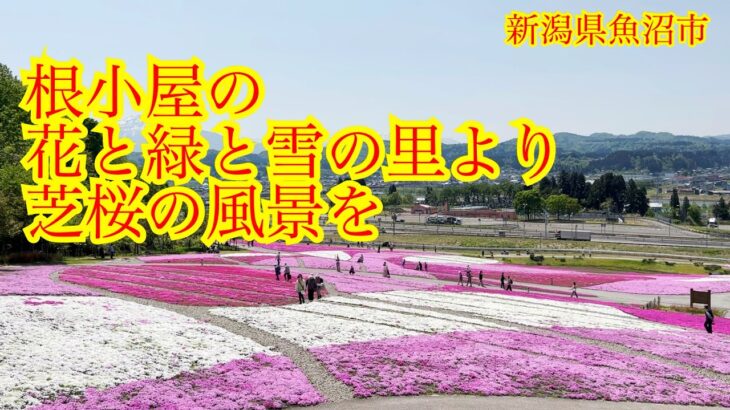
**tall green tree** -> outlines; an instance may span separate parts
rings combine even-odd
[[[607,204],[609,205],[607,211],[616,212],[624,212],[624,207],[626,184],[622,175],[614,174],[610,172],[602,175],[591,185],[587,201],[588,208],[597,209],[604,209]]]
[[[723,196],[721,196],[717,204],[713,205],[712,212],[715,217],[722,220],[726,220],[730,219],[730,210]]]
[[[686,220],[695,225],[702,225],[702,210],[697,204],[693,204],[688,207]]]
[[[32,182],[30,173],[18,164],[30,147],[30,141],[22,139],[21,123],[30,123],[29,114],[18,107],[25,93],[25,89],[18,78],[14,76],[7,66],[0,64],[0,253],[10,250],[16,250],[19,244],[26,243],[22,234],[21,229],[30,222],[26,214],[25,202],[22,197],[21,184],[28,184]]]
[[[564,194],[558,195],[550,195],[545,201],[545,208],[547,212],[554,215],[560,220],[561,215],[567,215],[569,216],[576,213],[581,209],[577,199]]]
[[[538,190],[533,189],[518,192],[514,198],[514,207],[517,214],[524,215],[528,220],[535,216],[541,214],[544,208],[544,201]]]
[[[687,196],[685,196],[680,207],[679,216],[681,222],[685,222],[687,221],[688,213],[690,206],[690,202]]]

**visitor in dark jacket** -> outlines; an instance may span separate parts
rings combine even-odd
[[[311,302],[314,300],[314,296],[316,291],[317,291],[317,285],[316,281],[314,277],[311,276],[307,279],[306,284],[308,300]]]
[[[323,289],[324,291],[324,281],[318,274],[315,278],[315,282],[317,286],[316,289],[317,299],[321,299],[321,293]]]
[[[711,334],[713,331],[714,315],[709,305],[705,305],[705,321],[704,326],[707,332]]]

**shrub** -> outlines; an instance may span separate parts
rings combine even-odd
[[[62,260],[62,256],[56,253],[34,252],[19,252],[15,253],[10,253],[0,257],[0,262],[7,264],[22,264],[45,263],[60,263]]]

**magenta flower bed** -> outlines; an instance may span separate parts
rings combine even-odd
[[[485,279],[499,280],[502,272],[507,276],[511,276],[515,282],[569,287],[575,281],[580,288],[609,283],[632,280],[644,277],[638,274],[624,273],[620,274],[594,273],[577,271],[557,268],[501,264],[486,264],[471,266],[475,279],[481,269],[483,271]],[[436,264],[429,264],[429,272],[439,279],[457,281],[459,271],[465,271],[463,266],[451,266]]]
[[[570,292],[516,285],[512,285],[515,291],[508,293],[511,294],[538,298],[541,296],[545,296],[545,298],[560,300],[566,300],[570,301]],[[478,279],[473,279],[473,286],[471,287],[458,285],[443,285],[439,290],[450,292],[471,292],[494,293],[505,294],[506,291],[500,289],[493,284],[485,284],[485,288],[478,285]],[[581,294],[579,289],[578,291],[580,298],[597,298],[593,295]],[[550,297],[550,295],[554,295],[563,297],[563,299]],[[532,292],[522,292],[520,289],[526,290],[529,288]]]
[[[254,255],[248,256],[244,255],[226,256],[227,259],[233,260],[239,262],[243,262],[251,264],[260,264],[256,263],[264,260],[270,260],[275,261],[275,254],[271,254],[267,255]]]
[[[618,330],[571,328],[555,328],[561,332],[578,336],[622,345],[632,349],[651,353],[655,355],[680,362],[695,367],[710,369],[723,374],[730,374],[730,338],[720,335],[709,337],[707,333],[702,333],[698,331],[670,331]]]
[[[261,245],[262,248],[283,252],[300,252],[323,251],[341,251],[352,255],[359,252],[368,251],[367,249],[342,246],[336,246],[317,244],[305,244],[287,245],[279,242],[266,245]]]
[[[98,287],[123,294],[177,304],[208,306],[233,306],[280,305],[297,302],[296,294],[293,282],[276,281],[273,272],[267,272],[239,266],[207,266],[203,267],[190,265],[107,265],[70,268],[60,275],[61,279],[74,283]]]
[[[79,287],[61,283],[57,283],[52,280],[50,275],[55,272],[60,271],[65,268],[61,266],[40,266],[36,267],[23,267],[16,271],[0,271],[0,295],[79,295],[83,296],[96,294],[94,292]]]
[[[318,404],[324,402],[324,398],[309,382],[306,377],[288,357],[257,354],[250,359],[238,360],[193,373],[184,373],[173,378],[134,381],[104,390],[87,389],[82,399],[62,397],[51,403],[35,407],[36,410],[116,409],[126,408],[133,409],[277,409],[295,405],[305,406]]]
[[[632,307],[617,305],[618,308],[625,312],[645,320],[682,327],[687,328],[700,330],[705,333],[704,324],[704,315],[699,315],[677,312],[673,312],[651,309],[641,309]],[[714,333],[730,335],[730,319],[715,316],[713,331]]]
[[[62,273],[60,277],[63,280],[83,285],[107,290],[113,292],[124,294],[140,298],[155,300],[168,303],[195,306],[248,306],[244,303],[234,303],[234,301],[205,296],[197,294],[177,291],[130,283],[111,281],[79,275],[71,275]]]
[[[253,265],[260,266],[267,266],[273,268],[276,264],[276,260],[275,255],[264,258],[256,259],[247,262]],[[280,259],[280,265],[283,267],[286,263],[291,267],[296,267],[298,264],[298,258],[290,256],[282,256]]]
[[[175,263],[198,264],[202,263],[207,264],[237,264],[237,262],[225,258],[225,254],[213,254],[201,253],[198,254],[161,255],[137,257],[138,259],[146,263]]]
[[[639,279],[613,283],[599,284],[590,288],[595,290],[610,291],[637,294],[662,295],[668,295],[689,294],[690,289],[701,291],[705,291],[710,290],[714,293],[719,293],[730,292],[730,277],[720,276],[680,275],[664,275],[660,276],[650,276]]]
[[[430,393],[533,396],[600,400],[709,405],[730,405],[730,397],[726,393],[730,385],[698,375],[689,370],[611,351],[565,339],[508,331],[486,331],[482,332],[417,336],[315,348],[311,350],[338,379],[352,387],[357,397],[426,394]]]

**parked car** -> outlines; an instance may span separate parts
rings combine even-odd
[[[459,218],[450,216],[445,218],[445,223],[447,224],[456,225],[460,225],[462,224],[462,220]]]
[[[429,216],[426,221],[427,224],[444,224],[445,222],[445,218],[441,216]]]

